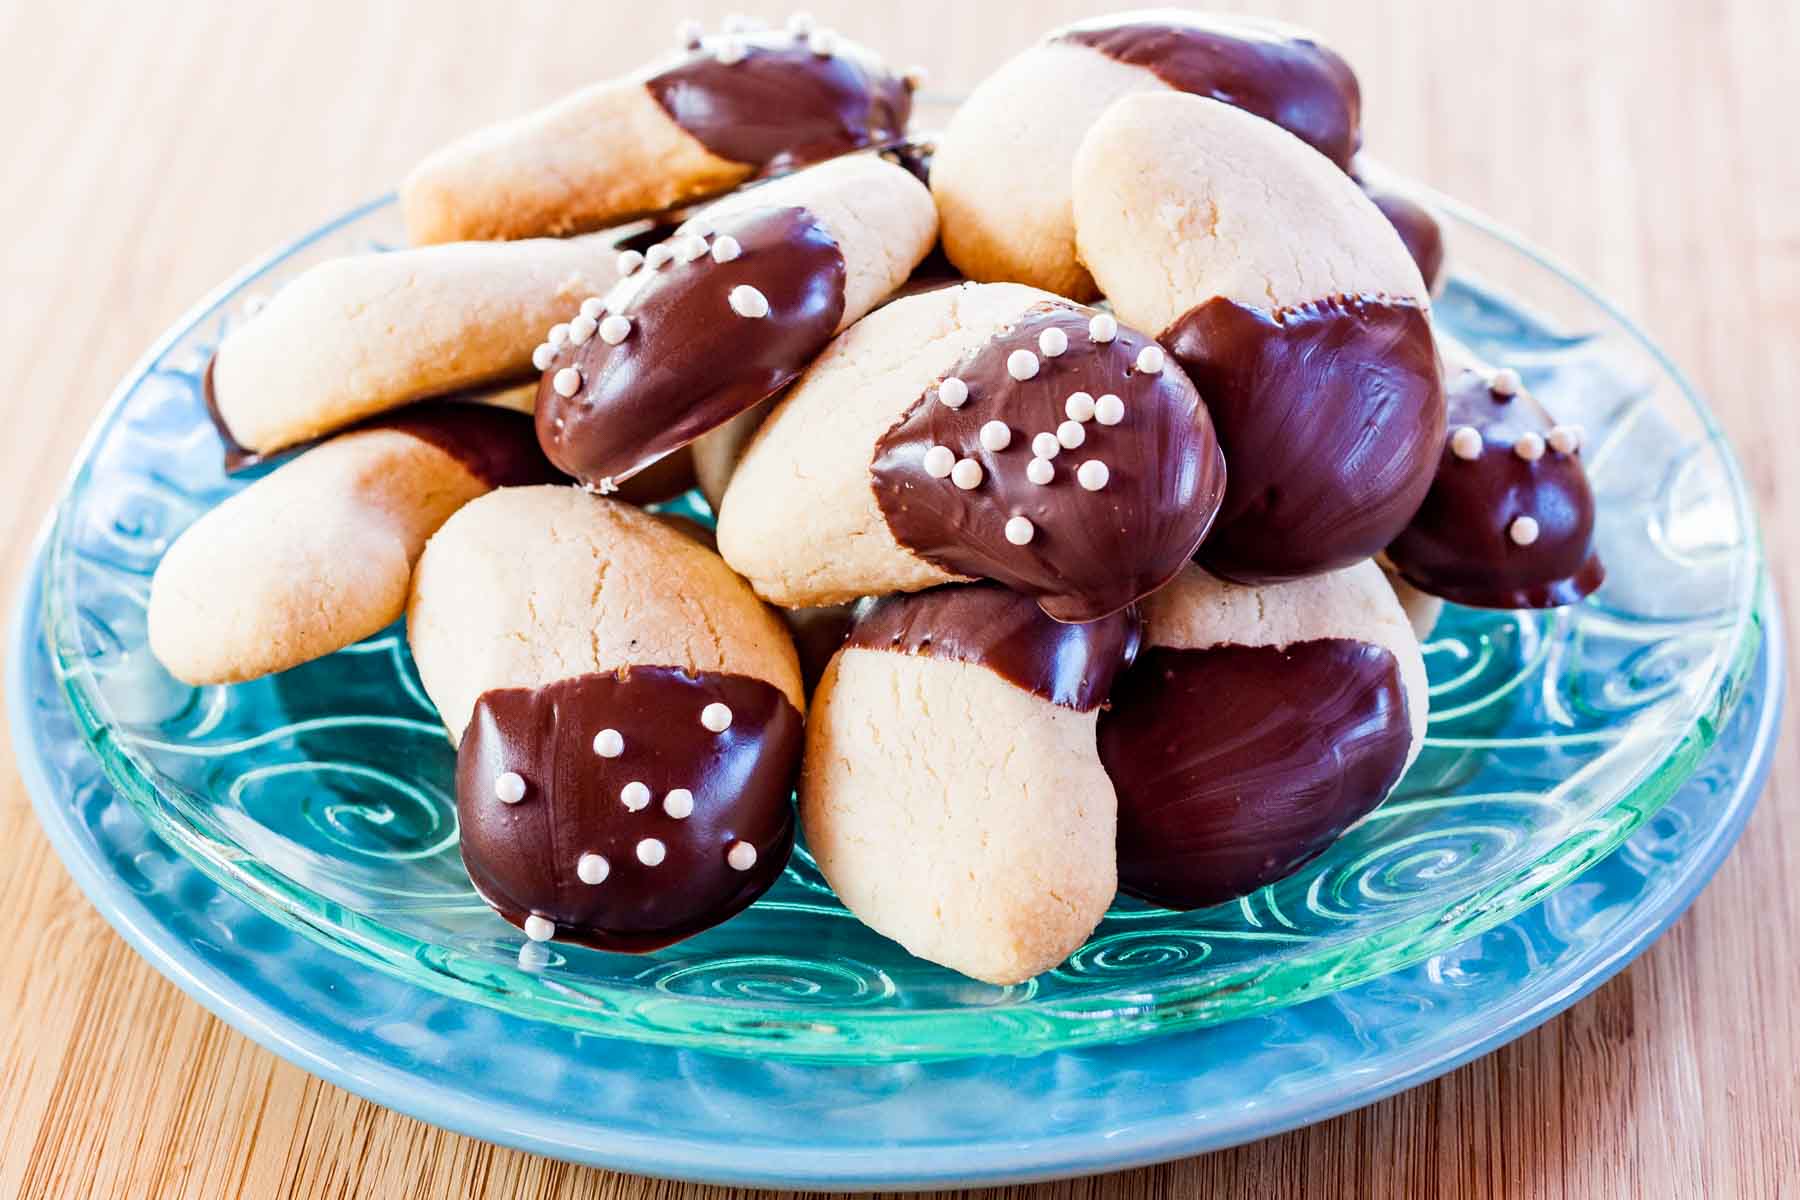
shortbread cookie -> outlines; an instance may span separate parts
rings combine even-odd
[[[464,509],[432,538],[415,576],[407,630],[422,681],[458,746],[457,784],[462,853],[472,881],[487,903],[537,941],[555,937],[613,950],[646,951],[712,926],[754,901],[778,876],[790,853],[794,828],[790,796],[801,747],[801,685],[792,642],[774,617],[710,550],[654,515],[568,487],[502,489]]]
[[[734,31],[704,36],[696,26],[683,29],[681,53],[630,76],[592,86],[534,113],[477,131],[437,151],[414,169],[399,190],[408,233],[415,244],[569,234],[721,193],[759,175],[775,174],[902,137],[911,111],[911,85],[866,49],[800,17],[784,31]]]
[[[1517,371],[1460,363],[1453,367],[1448,389],[1448,425],[1431,488],[1415,515],[1387,550],[1386,559],[1404,580],[1425,592],[1459,604],[1490,608],[1547,608],[1572,603],[1598,589],[1606,575],[1594,547],[1595,501],[1580,458],[1584,433],[1579,426],[1557,423],[1524,387]]]
[[[331,433],[365,418],[416,400],[533,374],[532,353],[552,323],[615,280],[615,254],[604,237],[565,240],[544,239],[507,245],[458,245],[352,256],[319,264],[284,286],[261,312],[226,334],[207,373],[208,400],[222,433],[239,446],[262,455]]]
[[[939,140],[930,175],[949,257],[970,279],[1022,281],[1084,301],[1095,294],[1094,282],[1076,256],[1070,194],[1074,153],[1091,124],[1119,97],[1142,92],[1186,92],[1225,101],[1281,125],[1309,143],[1342,168],[1360,142],[1360,97],[1355,75],[1341,58],[1302,30],[1243,17],[1158,9],[1099,18],[1059,29],[988,77],[959,108]]]
[[[1296,870],[1384,800],[1419,751],[1427,722],[1427,680],[1415,633],[1378,567],[1366,562],[1303,580],[1253,587],[1222,582],[1192,567],[1144,603],[1145,647],[1114,688],[1098,729],[1099,754],[1118,793],[1120,888],[1154,903],[1187,910],[1242,896]]]
[[[902,283],[931,247],[936,231],[935,211],[925,188],[906,171],[869,154],[836,160],[735,195],[703,210],[666,242],[621,260],[626,276],[604,297],[584,301],[534,354],[543,374],[536,408],[540,441],[556,465],[604,493],[647,466],[765,399],[794,379],[838,331],[856,320]]]
[[[384,628],[402,614],[413,567],[428,537],[460,506],[495,487],[544,482],[557,477],[538,449],[529,420],[514,413],[468,405],[420,405],[382,423],[339,436],[302,454],[236,493],[190,526],[165,553],[152,582],[147,618],[150,650],[173,675],[193,685],[231,683],[281,671],[341,649]]]
[[[839,897],[861,920],[916,955],[990,983],[1015,984],[1055,966],[1085,941],[1114,896],[1114,794],[1095,751],[1095,714],[1137,644],[1136,618],[1123,612],[1086,625],[1057,624],[1021,596],[991,585],[970,585],[878,600],[860,616],[847,644],[829,666],[815,696],[800,789],[802,821],[809,849]]]
[[[1442,438],[1445,403],[1423,281],[1399,236],[1345,173],[1279,127],[1219,102],[1175,94],[1146,94],[1119,100],[1093,127],[1077,155],[1074,208],[1080,252],[1123,322],[1154,331],[1195,383],[1212,414],[1230,473],[1225,502],[1199,561],[1216,573],[1248,582],[1297,577],[1374,556],[1402,529],[1429,488]]]
[[[1422,641],[1430,635],[1442,613],[1445,602],[1440,598],[1426,594],[1405,581],[1388,564],[1382,562],[1383,572],[1417,637]]]
[[[1030,595],[1058,620],[1091,620],[1118,610],[1171,578],[1205,537],[1226,480],[1206,409],[1189,381],[1154,342],[1098,312],[1020,285],[967,284],[896,301],[842,334],[782,400],[747,448],[720,507],[720,552],[766,598],[785,606],[810,606],[983,576]]]

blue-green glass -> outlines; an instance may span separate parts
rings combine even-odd
[[[1414,962],[1518,913],[1577,875],[1652,815],[1693,769],[1738,698],[1756,646],[1760,557],[1743,481],[1709,414],[1657,350],[1590,291],[1476,217],[1450,208],[1451,283],[1435,309],[1440,330],[1519,370],[1560,419],[1588,427],[1586,459],[1601,497],[1601,544],[1610,579],[1590,602],[1550,614],[1448,609],[1427,645],[1434,707],[1429,745],[1394,797],[1308,868],[1240,902],[1182,915],[1123,900],[1067,965],[1026,985],[997,989],[916,960],[849,917],[803,852],[768,898],[722,928],[641,958],[530,944],[486,909],[469,887],[457,854],[451,755],[397,629],[279,677],[231,687],[188,688],[167,676],[146,651],[144,609],[151,572],[172,537],[230,490],[198,400],[198,376],[222,332],[298,271],[325,258],[398,240],[393,206],[382,201],[328,226],[231,283],[173,331],[126,381],[86,447],[51,537],[44,597],[49,639],[63,687],[108,775],[154,829],[230,891],[287,924],[412,983],[577,1029],[704,1048],[848,1061],[1042,1051],[1209,1023],[1285,1006]]]

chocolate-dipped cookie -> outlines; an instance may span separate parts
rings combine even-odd
[[[231,328],[219,346],[205,379],[207,404],[230,448],[262,456],[301,444],[413,401],[535,376],[532,352],[554,320],[615,280],[615,254],[602,236],[567,240],[540,239],[505,245],[459,245],[348,256],[316,265],[282,287],[259,313]]]
[[[720,508],[720,552],[766,598],[786,606],[811,606],[972,578],[990,578],[1030,595],[1057,620],[1088,621],[1116,611],[1170,579],[1205,536],[1225,485],[1222,461],[1201,397],[1155,342],[1095,310],[1019,285],[966,284],[890,303],[842,335],[785,396],[746,449]]]
[[[1096,121],[1076,157],[1074,212],[1080,253],[1123,321],[1153,331],[1196,384],[1212,415],[1230,474],[1217,524],[1200,552],[1202,566],[1240,581],[1277,581],[1337,567],[1375,555],[1404,527],[1429,488],[1443,436],[1444,398],[1424,283],[1393,227],[1346,174],[1283,129],[1217,101],[1167,93],[1127,96]]]
[[[680,53],[626,77],[590,86],[534,113],[477,131],[439,150],[418,165],[401,185],[399,202],[413,243],[514,238],[588,230],[724,192],[752,178],[779,173],[902,137],[911,112],[911,83],[864,48],[798,15],[784,30],[733,28],[709,36],[694,22],[683,23]]]
[[[1196,94],[1233,104],[1292,131],[1342,168],[1360,143],[1360,95],[1354,74],[1340,57],[1303,30],[1250,18],[1167,9],[1116,14],[1062,27],[988,77],[960,107],[939,139],[930,179],[942,215],[944,244],[952,262],[973,280],[1024,282],[1082,300],[1095,295],[1093,279],[1077,258],[1070,206],[1073,159],[1084,134],[1112,102],[1128,94],[1171,91]]]
[[[1378,567],[1368,562],[1302,580],[1252,587],[1222,582],[1193,567],[1144,603],[1144,648],[1115,686],[1098,726],[1099,755],[1118,794],[1120,889],[1154,903],[1182,910],[1203,907],[1243,895],[1289,874],[1321,851],[1386,797],[1417,753],[1423,739],[1428,705],[1426,675],[1415,635]]]
[[[284,670],[336,651],[378,631],[402,615],[413,568],[428,538],[458,507],[496,487],[538,483],[558,478],[537,447],[529,419],[512,412],[469,405],[422,405],[322,443],[245,487],[189,526],[165,553],[152,580],[147,616],[150,650],[172,675],[194,685],[237,682]]]
[[[667,241],[620,257],[624,277],[606,296],[584,300],[533,354],[542,374],[536,409],[539,438],[552,462],[604,494],[645,467],[751,408],[793,380],[839,330],[852,323],[900,285],[929,250],[936,232],[935,212],[925,188],[907,172],[874,156],[857,156],[823,164],[728,198],[699,212]]]
[[[1584,431],[1577,426],[1557,423],[1524,387],[1516,371],[1469,364],[1455,364],[1448,383],[1448,420],[1434,479],[1417,513],[1388,548],[1386,558],[1402,579],[1424,592],[1458,604],[1490,608],[1548,608],[1575,602],[1600,587],[1606,574],[1594,548],[1595,500],[1580,459]]]
[[[407,630],[422,681],[458,746],[457,783],[463,857],[477,890],[496,911],[538,941],[554,937],[618,951],[651,950],[715,924],[749,904],[779,876],[793,843],[791,788],[800,757],[803,696],[794,649],[784,629],[712,552],[653,515],[568,487],[502,489],[463,509],[432,538],[415,574]]]
[[[809,849],[841,900],[866,924],[923,958],[995,984],[1018,983],[1058,964],[1080,946],[1104,914],[1114,895],[1114,796],[1095,750],[1095,717],[1116,676],[1136,651],[1136,616],[1123,612],[1083,625],[1055,623],[1024,597],[992,585],[968,585],[882,599],[866,607],[815,693],[800,789],[801,817]]]

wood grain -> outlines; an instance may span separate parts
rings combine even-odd
[[[201,294],[249,257],[389,186],[419,154],[474,122],[526,108],[668,45],[680,11],[643,3],[107,4],[36,5],[0,3],[3,278],[0,331],[11,376],[0,398],[0,565],[9,596],[88,420],[144,345]],[[1263,8],[1321,28],[1360,68],[1371,144],[1382,157],[1496,215],[1578,269],[1645,323],[1712,397],[1750,470],[1779,589],[1794,613],[1800,555],[1800,161],[1790,89],[1800,21],[1794,0],[1453,2],[1296,0]],[[1745,840],[1692,912],[1631,969],[1559,1020],[1440,1081],[1307,1131],[1164,1168],[995,1194],[1122,1200],[1204,1197],[1765,1197],[1800,1194],[1800,813],[1800,752],[1788,737]],[[622,1200],[735,1195],[569,1167],[440,1132],[323,1084],[235,1035],[139,962],[82,899],[37,831],[7,745],[0,768],[0,910],[14,915],[0,958],[0,1196],[604,1197]],[[1049,23],[1101,6],[925,0],[817,3],[819,16],[931,70],[939,87],[966,85]]]

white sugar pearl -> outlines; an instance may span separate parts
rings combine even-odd
[[[584,315],[579,315],[570,322],[570,341],[572,345],[578,346],[583,344],[592,337],[599,324],[593,319]]]
[[[636,856],[642,864],[653,867],[659,865],[665,860],[667,853],[667,848],[661,840],[654,838],[644,838],[638,842],[635,850]]]
[[[787,31],[797,37],[805,37],[817,26],[813,15],[809,12],[803,10],[794,12],[787,20]]]
[[[617,257],[616,262],[617,273],[621,276],[629,276],[643,266],[646,260],[644,254],[634,249],[629,249],[621,252]]]
[[[599,335],[604,343],[616,346],[626,339],[632,328],[629,318],[613,313],[604,318],[598,326]]]
[[[566,398],[572,397],[580,390],[582,383],[582,377],[579,371],[573,367],[565,367],[558,371],[553,378],[553,387],[557,394]]]
[[[677,36],[680,43],[683,47],[691,49],[696,48],[700,45],[704,34],[704,26],[697,20],[690,18],[680,22],[677,28]]]
[[[1524,461],[1531,462],[1540,459],[1544,454],[1546,444],[1544,438],[1537,433],[1528,431],[1520,435],[1516,440],[1513,448],[1516,455]]]
[[[925,67],[915,64],[905,69],[902,76],[903,83],[911,91],[917,91],[923,88],[929,80],[929,72]]]
[[[591,296],[583,301],[579,311],[582,316],[598,322],[605,310],[605,302],[601,297]]]
[[[1450,439],[1450,448],[1457,458],[1469,461],[1479,458],[1483,447],[1483,440],[1479,430],[1472,426],[1461,426],[1453,432]]]
[[[1089,324],[1089,333],[1092,340],[1097,343],[1110,343],[1116,338],[1118,329],[1116,318],[1107,313],[1099,313],[1091,318]]]
[[[623,753],[624,741],[619,731],[612,728],[604,728],[595,735],[592,743],[594,752],[601,757],[610,759],[619,757]]]
[[[1063,447],[1054,432],[1042,432],[1034,436],[1031,446],[1034,455],[1039,458],[1047,460],[1054,459]]]
[[[750,870],[756,864],[758,855],[754,846],[744,841],[738,841],[733,844],[728,851],[727,858],[728,865],[733,869],[741,872]]]
[[[1125,411],[1122,399],[1116,394],[1109,393],[1101,396],[1095,402],[1094,416],[1096,421],[1103,426],[1116,426],[1122,422]]]
[[[955,463],[951,473],[952,482],[959,488],[965,490],[972,490],[980,486],[983,479],[983,471],[979,464],[970,459],[965,458]]]
[[[1028,464],[1026,470],[1027,479],[1032,483],[1040,486],[1047,485],[1053,481],[1055,471],[1054,466],[1049,459],[1041,457],[1034,457]]]
[[[546,342],[541,344],[533,350],[532,361],[535,368],[540,371],[548,369],[556,355],[558,349]]]
[[[1053,327],[1044,330],[1040,333],[1038,341],[1039,349],[1044,357],[1053,358],[1061,356],[1068,349],[1068,339],[1066,334],[1061,328]]]
[[[680,788],[669,791],[663,802],[663,809],[668,816],[678,820],[685,819],[691,815],[694,809],[694,797],[689,789]]]
[[[937,394],[939,401],[951,409],[958,409],[967,401],[969,393],[966,383],[959,378],[951,377],[943,380],[938,384]]]
[[[524,932],[529,939],[534,942],[543,942],[551,940],[555,936],[556,928],[554,922],[536,914],[527,915],[524,925]]]
[[[742,255],[742,247],[736,238],[729,235],[720,235],[713,243],[711,253],[715,262],[722,264],[734,261]]]
[[[732,724],[733,716],[732,710],[725,704],[718,702],[711,702],[703,708],[700,717],[703,727],[714,733],[722,733]]]
[[[768,315],[770,307],[766,297],[757,289],[748,285],[738,285],[731,290],[728,297],[730,306],[738,315],[748,318],[762,318]]]
[[[986,450],[997,453],[1006,449],[1010,444],[1012,436],[1010,428],[1002,421],[992,420],[987,422],[981,427],[978,435],[981,444]]]
[[[934,478],[942,479],[950,476],[956,463],[955,454],[950,448],[942,445],[935,445],[928,449],[923,457],[923,466],[928,475]]]
[[[562,323],[552,327],[547,336],[548,343],[555,347],[560,348],[568,343],[570,329],[568,323]]]
[[[1016,380],[1025,381],[1033,378],[1039,373],[1040,365],[1038,357],[1029,350],[1019,349],[1011,352],[1007,359],[1007,369],[1010,376]]]
[[[1071,420],[1066,420],[1057,427],[1056,436],[1061,446],[1068,449],[1074,449],[1080,447],[1085,441],[1085,429],[1081,423]]]
[[[836,52],[837,45],[837,37],[831,30],[819,29],[810,34],[809,40],[813,53],[820,57],[829,57]]]
[[[743,61],[747,55],[747,49],[744,44],[733,39],[725,42],[718,49],[715,57],[720,64],[731,65]]]
[[[1165,363],[1165,355],[1160,346],[1153,344],[1148,344],[1141,349],[1135,361],[1136,369],[1142,373],[1151,374],[1161,373]]]
[[[1077,472],[1077,479],[1081,487],[1090,491],[1098,491],[1105,487],[1110,477],[1109,469],[1104,462],[1097,460],[1089,460],[1081,464]]]
[[[1521,546],[1528,546],[1536,542],[1540,534],[1539,523],[1531,516],[1520,516],[1513,521],[1509,527],[1509,536],[1514,543]]]
[[[592,852],[583,854],[578,858],[576,870],[578,878],[584,883],[591,885],[597,885],[605,881],[610,874],[610,864],[604,856]]]
[[[1033,538],[1035,530],[1031,522],[1023,516],[1014,516],[1007,521],[1004,527],[1004,534],[1008,542],[1014,545],[1024,545],[1029,543]]]
[[[518,804],[526,797],[526,782],[518,772],[506,771],[496,776],[494,783],[494,793],[497,799],[506,804]]]
[[[649,247],[645,254],[645,264],[652,269],[656,269],[669,262],[673,256],[673,249],[665,242],[660,242]]]
[[[648,807],[652,797],[650,790],[643,782],[635,780],[627,783],[620,791],[620,800],[629,811],[638,812]]]
[[[1556,425],[1550,432],[1547,438],[1548,445],[1557,452],[1563,454],[1573,454],[1579,450],[1582,442],[1582,431],[1579,426],[1569,425]]]
[[[1490,389],[1494,394],[1504,396],[1514,396],[1521,390],[1522,380],[1518,372],[1511,368],[1500,368],[1495,373],[1490,382]]]
[[[1096,414],[1096,403],[1092,395],[1084,391],[1078,391],[1069,396],[1064,407],[1065,414],[1069,419],[1084,423],[1094,418]]]
[[[707,255],[709,248],[704,238],[697,235],[690,234],[678,240],[675,251],[677,259],[685,263],[691,263]]]

